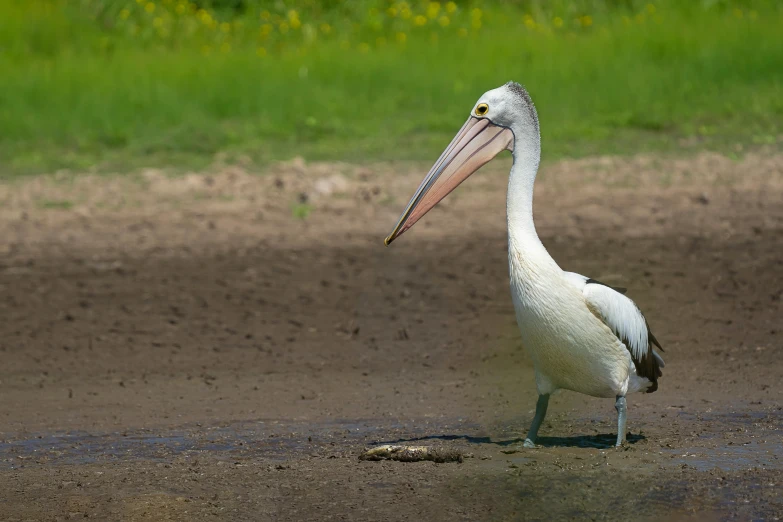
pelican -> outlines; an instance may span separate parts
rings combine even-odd
[[[548,252],[537,235],[533,218],[533,188],[540,161],[540,137],[538,116],[530,95],[519,83],[510,82],[483,94],[473,107],[470,116],[420,184],[391,233],[384,241],[387,246],[412,226],[463,181],[504,150],[512,151],[513,162],[508,182],[507,201],[508,252],[511,293],[523,345],[533,360],[538,397],[534,418],[523,445],[527,448],[534,447],[538,432],[546,414],[550,395],[559,390],[569,390],[596,397],[615,399],[618,431],[616,445],[622,446],[626,438],[626,397],[630,392],[656,392],[665,362],[652,347],[662,348],[650,330],[647,321],[633,301],[624,295],[625,289],[612,287],[582,275],[562,270]]]

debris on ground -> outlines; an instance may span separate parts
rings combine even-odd
[[[471,456],[458,449],[430,446],[383,445],[368,449],[358,457],[362,460],[378,461],[383,460],[394,460],[404,462],[432,461],[438,463],[458,462],[461,463],[466,458]]]

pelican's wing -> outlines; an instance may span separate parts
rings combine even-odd
[[[660,355],[653,349],[653,345],[663,351],[662,347],[650,330],[647,321],[633,301],[624,295],[625,289],[611,287],[596,280],[587,278],[578,274],[566,272],[566,278],[578,288],[580,288],[590,311],[605,323],[628,349],[630,353],[636,369],[637,375],[647,378],[652,384],[646,392],[650,393],[657,390],[657,380],[662,374],[661,370],[665,365]]]

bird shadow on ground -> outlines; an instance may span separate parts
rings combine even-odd
[[[616,434],[598,434],[594,435],[581,435],[565,437],[537,437],[536,445],[546,447],[570,447],[587,448],[606,449],[615,447],[617,436]],[[626,443],[631,445],[636,443],[645,439],[643,435],[628,434],[626,437]]]
[[[536,445],[540,447],[566,447],[585,448],[608,449],[614,447],[616,442],[617,434],[598,434],[594,435],[581,435],[565,437],[538,437]],[[486,436],[454,435],[431,435],[411,438],[402,438],[394,440],[379,442],[379,444],[396,444],[427,441],[446,441],[463,440],[470,444],[491,444],[504,447],[512,447],[523,443],[525,438],[517,438],[506,440],[494,440],[490,437]],[[626,444],[634,444],[645,439],[643,435],[627,434]]]

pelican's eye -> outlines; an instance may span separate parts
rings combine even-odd
[[[482,116],[486,114],[487,113],[489,108],[487,104],[486,103],[482,103],[477,106],[475,110],[475,114],[478,116]]]

